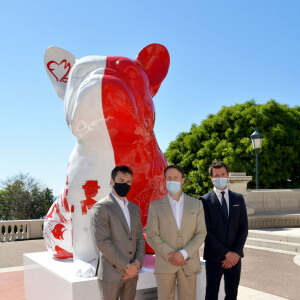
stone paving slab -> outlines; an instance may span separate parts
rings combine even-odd
[[[300,227],[298,228],[281,228],[261,229],[249,230],[249,236],[257,237],[254,235],[258,234],[257,238],[258,237],[260,236],[258,235],[269,236],[270,239],[274,238],[275,239],[286,241],[286,242],[299,243],[300,239]]]
[[[1,273],[0,274],[0,299],[3,300],[26,300],[25,296],[24,283],[24,271],[15,271],[17,272]]]
[[[0,273],[16,272],[17,271],[24,271],[24,266],[20,266],[18,267],[12,267],[4,268],[0,268]]]
[[[289,300],[286,298],[284,298],[269,294],[253,289],[247,287],[239,286],[238,300]]]
[[[263,229],[249,230],[248,236],[245,247],[247,248],[266,251],[292,255],[300,255],[300,226],[295,228],[281,228]]]
[[[246,243],[245,248],[257,250],[266,251],[274,253],[278,253],[290,255],[294,257],[294,256],[299,254],[299,252],[295,252],[283,250],[271,248],[268,247],[254,246],[247,244]]]
[[[26,300],[25,296],[24,283],[24,271],[11,271],[13,272],[4,273],[0,274],[0,288],[1,300]],[[269,294],[246,287],[239,286],[239,291],[238,300],[252,300],[250,299],[257,300],[288,300],[288,299]]]
[[[12,267],[23,266],[23,253],[39,252],[46,251],[46,247],[45,242],[43,239],[39,239],[35,240],[26,240],[10,242],[0,242],[0,268],[5,268]]]
[[[255,250],[246,248],[244,251],[245,256],[242,261],[242,268],[241,285],[247,287],[270,294],[293,300],[299,300],[300,290],[300,286],[299,282],[300,276],[300,267],[295,264],[293,260],[294,257],[290,255],[268,252],[267,251]]]

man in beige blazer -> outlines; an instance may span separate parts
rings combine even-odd
[[[143,263],[145,246],[145,242],[143,234],[139,207],[135,204],[127,200],[126,196],[130,189],[133,172],[128,166],[118,166],[112,171],[111,178],[112,193],[94,205],[92,213],[92,230],[94,237],[95,243],[99,251],[99,266],[97,272],[99,283],[101,298],[103,300],[132,300],[135,298],[138,273]]]
[[[184,182],[184,172],[182,168],[176,165],[169,165],[164,172],[168,194],[159,200],[152,202],[149,208],[147,226],[147,234],[146,238],[148,243],[155,251],[155,274],[157,283],[158,295],[158,300],[174,299],[175,294],[176,280],[178,284],[180,299],[187,300],[196,300],[196,285],[197,273],[201,272],[201,267],[199,255],[199,248],[203,244],[206,234],[206,230],[204,212],[202,204],[200,200],[185,195],[182,191],[182,186]]]

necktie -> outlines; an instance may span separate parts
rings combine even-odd
[[[228,219],[228,210],[226,201],[224,196],[225,192],[223,191],[221,192],[222,196],[222,208],[225,214],[227,219]]]

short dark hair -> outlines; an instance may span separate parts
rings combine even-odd
[[[215,169],[219,169],[223,167],[225,167],[225,168],[227,172],[228,173],[229,173],[229,169],[227,165],[222,161],[219,161],[217,160],[215,161],[210,165],[209,170],[209,175],[212,176],[213,171],[214,167]]]
[[[183,175],[185,174],[183,168],[180,167],[180,166],[173,164],[175,165],[170,165],[165,168],[164,172],[164,176],[166,176],[166,173],[168,169],[176,169],[182,174],[182,178],[186,177]]]
[[[119,165],[121,166],[117,166],[112,170],[111,175],[111,177],[114,181],[116,177],[119,171],[120,172],[121,172],[125,174],[125,173],[129,173],[132,177],[133,176],[133,172],[130,167],[129,167],[125,165]]]

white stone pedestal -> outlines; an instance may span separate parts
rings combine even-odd
[[[25,296],[27,300],[100,300],[100,296],[98,288],[98,281],[96,277],[90,278],[79,278],[74,276],[75,273],[73,265],[73,260],[62,260],[54,259],[49,252],[40,252],[36,253],[23,254],[24,268]],[[143,267],[140,273],[137,288],[136,300],[157,300],[156,283],[154,271],[155,270]],[[197,278],[197,300],[205,300],[205,288],[206,284],[205,269],[205,262],[201,261],[202,267],[202,271]],[[222,279],[220,290],[219,300],[224,299],[224,284]],[[176,300],[179,300],[177,290],[176,292]]]

